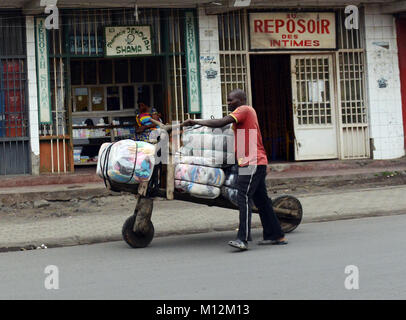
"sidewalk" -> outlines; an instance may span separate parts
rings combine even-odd
[[[79,173],[60,176],[44,175],[37,177],[28,176],[0,177],[0,251],[15,250],[35,248],[43,244],[48,247],[121,240],[121,229],[124,222],[133,212],[135,204],[133,195],[114,193],[106,190],[103,181],[88,169]],[[272,171],[267,178],[268,189],[275,196],[282,194],[296,195],[302,203],[304,215],[303,222],[320,221],[388,214],[406,214],[406,158],[396,160],[384,161],[363,160],[359,161],[316,161],[301,163],[271,164]],[[238,211],[179,201],[169,201],[159,198],[155,201],[152,218],[155,228],[155,237],[160,236],[237,229]],[[253,227],[260,227],[259,216],[253,215]],[[300,232],[300,227],[295,232]]]
[[[307,193],[321,192],[328,190],[338,190],[361,186],[368,187],[402,185],[406,184],[406,157],[393,160],[351,160],[341,161],[337,160],[325,161],[312,161],[296,163],[276,163],[270,164],[271,172],[267,177],[267,186],[269,191],[275,193]],[[41,200],[54,201],[67,201],[71,199],[88,199],[93,197],[108,196],[114,194],[106,190],[102,179],[95,174],[96,167],[82,168],[73,174],[49,174],[37,176],[0,176],[0,213],[2,206],[15,206],[21,203],[32,202]]]

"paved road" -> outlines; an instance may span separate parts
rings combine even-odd
[[[204,234],[156,238],[147,249],[131,249],[122,241],[101,244],[18,252],[0,253],[0,299],[248,299],[406,299],[406,215],[303,224],[289,236],[290,244],[286,246],[262,247],[252,243],[248,252],[236,252],[225,244],[235,234],[230,232],[213,232]],[[47,265],[57,265],[59,270],[59,290],[45,290],[44,283],[46,276],[44,270]],[[359,289],[349,291],[343,286],[347,275],[344,271],[347,265],[356,265],[359,269]],[[253,231],[254,241],[261,237],[260,229]]]

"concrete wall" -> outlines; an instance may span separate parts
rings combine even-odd
[[[27,49],[27,68],[29,108],[28,114],[29,114],[30,131],[29,133],[30,137],[31,151],[32,173],[34,175],[39,175],[40,158],[39,135],[38,112],[37,85],[36,65],[35,44],[35,36],[34,17],[30,16],[26,16],[26,27]]]
[[[375,150],[372,150],[374,159],[392,159],[401,157],[405,155],[400,82],[395,20],[392,15],[380,15],[378,6],[366,6],[365,11],[365,27],[366,49],[367,73],[367,88],[369,107],[370,131],[374,144]]]
[[[209,119],[212,115],[216,118],[222,118],[222,108],[221,89],[220,68],[219,45],[218,23],[216,15],[206,16],[204,10],[200,8],[198,12],[199,16],[199,37],[200,59],[201,86],[202,96],[202,119]]]

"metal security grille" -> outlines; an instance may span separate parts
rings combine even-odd
[[[247,94],[249,102],[251,101],[250,96],[249,71],[249,59],[247,47],[247,34],[246,11],[235,11],[230,13],[222,14],[218,16],[219,41],[220,55],[220,66],[222,93],[222,106],[224,115],[228,114],[227,105],[227,94],[234,89],[238,88],[244,90]]]
[[[331,74],[330,65],[328,57],[317,57],[297,59],[296,58],[294,79],[297,85],[293,86],[295,96],[294,101],[294,114],[297,114],[298,125],[315,125],[332,124],[332,110],[330,90],[331,80],[330,82]]]
[[[355,29],[347,30],[344,25],[345,18],[344,11],[338,12],[338,35],[339,49],[336,55],[338,68],[339,88],[339,99],[341,106],[341,150],[342,158],[346,159],[369,158],[370,154],[369,134],[367,112],[367,104],[365,100],[365,53],[363,43],[363,25],[359,30]]]
[[[167,32],[164,36],[168,41],[169,84],[170,90],[170,100],[168,104],[169,110],[169,121],[177,121],[181,122],[188,118],[186,100],[187,102],[186,79],[186,62],[183,53],[185,50],[185,39],[184,35],[185,31],[184,21],[184,12],[178,9],[171,9],[165,19],[167,19]]]
[[[27,174],[31,172],[30,157],[30,147],[28,133],[28,109],[27,86],[25,35],[25,18],[18,12],[8,12],[6,13],[0,13],[0,41],[3,45],[0,46],[0,175],[19,174]]]

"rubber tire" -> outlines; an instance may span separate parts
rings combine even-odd
[[[122,233],[123,239],[130,247],[135,248],[145,248],[151,243],[154,236],[154,228],[153,223],[149,220],[149,231],[145,234],[138,232],[133,231],[134,222],[135,224],[136,215],[133,215],[127,219],[124,224],[122,229]]]
[[[301,204],[299,200],[296,198],[292,196],[286,195],[282,195],[272,199],[273,205],[274,207],[278,206],[279,202],[283,201],[283,200],[287,199],[294,205],[294,209],[298,209],[298,215],[293,217],[292,218],[292,219],[287,220],[280,217],[278,217],[279,221],[280,221],[281,227],[284,233],[288,233],[293,231],[294,230],[298,227],[302,220],[303,214],[303,209]],[[277,212],[276,215],[278,216]]]

